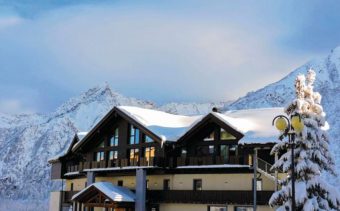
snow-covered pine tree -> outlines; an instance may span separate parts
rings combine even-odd
[[[290,117],[297,114],[301,115],[304,124],[304,128],[302,132],[295,135],[294,161],[295,167],[295,188],[296,210],[312,211],[315,210],[340,210],[340,194],[336,187],[331,185],[321,177],[321,173],[328,172],[335,175],[334,164],[334,160],[329,150],[329,139],[326,130],[329,126],[325,120],[325,114],[321,105],[321,95],[313,90],[313,84],[315,80],[315,71],[309,70],[306,77],[304,75],[300,75],[295,79],[296,97],[285,109],[285,113]],[[277,162],[273,165],[273,169],[281,170],[290,176],[281,181],[281,189],[274,193],[270,199],[269,204],[273,207],[280,211],[287,210],[291,210],[292,197],[291,188],[291,148],[286,138],[274,146],[271,153],[278,153],[281,155]]]

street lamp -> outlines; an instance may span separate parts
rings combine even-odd
[[[299,114],[293,114],[289,120],[286,116],[280,115],[275,117],[272,123],[274,127],[274,124],[276,128],[283,133],[283,137],[288,136],[289,143],[291,147],[291,170],[292,188],[292,210],[294,211],[296,210],[295,195],[295,179],[294,162],[295,134],[299,133],[303,130],[304,126],[303,120]]]

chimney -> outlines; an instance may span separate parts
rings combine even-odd
[[[212,109],[212,113],[213,112],[221,113],[220,109],[216,107],[213,107]]]

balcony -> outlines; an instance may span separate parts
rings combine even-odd
[[[114,168],[120,168],[138,166],[156,166],[160,167],[164,166],[165,163],[163,158],[153,158],[149,159],[143,158],[139,158],[141,159],[119,159],[106,161],[102,161],[96,162],[98,161],[86,162],[79,162],[79,164],[75,165],[68,165],[67,167],[67,171],[66,173],[76,172],[80,172],[86,169],[93,169]]]
[[[215,157],[209,156],[206,156],[202,157],[180,157],[174,158],[176,159],[171,158],[169,163],[170,165],[170,167],[183,166],[189,166],[208,165],[213,165],[232,164],[240,164],[240,157],[236,156],[231,156],[227,159],[218,156],[214,158]]]
[[[154,203],[193,203],[216,204],[253,204],[253,191],[228,190],[204,190],[200,191],[186,190],[167,190],[169,191],[161,190],[147,190],[147,198],[149,202]],[[257,191],[257,203],[260,205],[267,205],[270,198],[273,192],[271,191]]]
[[[212,165],[235,164],[241,164],[241,159],[237,156],[230,156],[227,160],[222,157],[216,157],[206,156],[204,157],[173,157],[165,159],[166,158],[156,157],[149,159],[144,158],[136,159],[119,159],[107,161],[102,161],[98,162],[94,161],[90,162],[81,162],[77,165],[71,165],[67,166],[67,173],[74,172],[80,172],[86,169],[93,169],[116,168],[121,168],[138,166],[143,167],[151,166],[162,167],[166,167],[175,168],[181,166],[189,166]]]

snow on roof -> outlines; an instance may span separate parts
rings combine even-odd
[[[126,114],[161,138],[164,141],[176,141],[183,134],[188,130],[193,123],[202,118],[202,116],[186,116],[170,114],[165,112],[154,110],[135,107],[127,106],[119,106],[118,108]]]
[[[278,140],[279,133],[272,124],[272,120],[278,115],[283,115],[283,108],[262,108],[260,109],[255,109],[241,110],[229,111],[223,114],[217,114],[220,118],[224,119],[227,123],[235,128],[239,131],[245,135],[239,142],[239,144],[257,144],[276,143]]]
[[[61,152],[55,156],[49,159],[48,162],[51,163],[59,161],[60,158],[64,156],[67,152],[63,151]],[[79,132],[76,134],[79,140],[80,141],[76,142],[72,148],[72,149],[76,147],[74,146],[77,146],[81,141],[88,133],[89,132]],[[67,149],[70,147],[65,148]],[[70,144],[72,144],[71,142]]]
[[[109,182],[96,182],[85,188],[81,191],[73,196],[71,200],[73,200],[77,198],[77,197],[81,195],[89,189],[89,188],[94,187],[103,193],[113,201],[118,202],[135,202],[135,194],[127,188],[119,186],[116,186]]]
[[[89,133],[87,132],[78,132],[77,135],[80,141]]]

